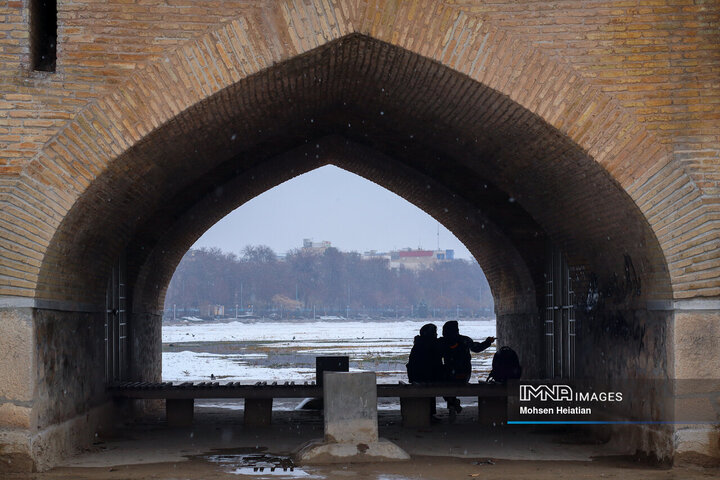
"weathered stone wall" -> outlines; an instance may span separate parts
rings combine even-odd
[[[130,322],[129,341],[129,374],[126,381],[151,382],[162,382],[162,318],[161,314],[143,313],[133,313]],[[132,416],[141,417],[148,414],[156,414],[161,411],[165,401],[147,400],[126,400],[118,406],[122,408],[127,408]]]
[[[540,314],[536,313],[500,314],[496,317],[497,338],[496,346],[510,346],[518,355],[522,369],[522,379],[534,379],[545,378],[545,360],[543,324],[540,320]]]
[[[672,311],[653,311],[628,305],[601,305],[589,312],[579,312],[577,323],[577,352],[592,352],[592,354],[578,354],[578,377],[607,383],[610,389],[625,392],[622,414],[633,420],[640,419],[644,421],[671,422],[674,418],[672,347]],[[621,425],[612,427],[614,441],[664,463],[671,462],[674,454],[673,426],[661,424],[655,425]]]
[[[162,378],[162,316],[157,314],[133,314],[130,322],[129,343],[129,376],[128,381],[159,382]]]
[[[578,312],[578,350],[587,351],[596,351],[598,355],[577,357],[582,361],[577,367],[580,378],[655,379],[667,379],[672,377],[672,362],[669,356],[669,348],[672,338],[672,312],[664,311],[650,311],[646,309],[637,309],[630,307],[625,309],[604,307],[588,313]]]
[[[31,309],[16,309],[3,307],[0,311],[0,473],[9,470],[27,470],[32,468],[33,461],[29,451],[29,439],[32,423],[34,357],[34,342],[32,314]]]
[[[10,376],[0,382],[3,386],[0,407],[0,470],[12,470],[44,469],[66,456],[89,444],[99,435],[106,435],[112,427],[115,412],[104,386],[105,370],[104,319],[102,314],[67,312],[26,308],[12,309],[2,309],[0,321],[0,351],[13,358],[2,357],[3,375]]]
[[[720,455],[720,393],[720,348],[720,313],[710,305],[680,304],[675,312],[673,326],[673,348],[674,376],[678,384],[677,398],[675,408],[675,417],[677,421],[703,420],[705,424],[681,424],[675,431],[676,460],[682,462],[703,463],[708,462],[706,456],[717,459]]]
[[[104,385],[105,373],[104,313],[79,313],[38,310],[33,311],[35,338],[35,369],[34,408],[36,425],[41,429],[53,424],[60,423],[83,414],[91,408],[108,400]]]

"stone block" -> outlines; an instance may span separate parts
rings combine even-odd
[[[717,347],[720,343],[720,312],[712,311],[682,312],[676,312],[674,324],[674,337],[675,379],[715,379],[720,371],[720,351]]]
[[[16,405],[11,403],[2,403],[0,406],[0,428],[14,428],[29,429],[31,422],[31,408]]]
[[[30,450],[30,440],[28,431],[8,430],[0,429],[0,475],[5,473],[32,472],[36,470],[36,465]]]
[[[99,438],[113,435],[113,424],[117,417],[114,402],[107,402],[61,423],[48,426],[33,432],[31,443],[32,458],[38,471],[46,471],[55,466],[67,457],[88,449],[92,443]]]
[[[720,416],[718,412],[715,399],[708,397],[698,397],[694,398],[675,398],[675,407],[674,420],[677,422],[687,422],[687,424],[697,423],[697,424],[713,422],[717,423]]]
[[[325,372],[323,389],[325,404],[325,438],[314,440],[300,446],[295,452],[294,457],[296,464],[320,464],[409,460],[409,455],[392,442],[378,438],[377,407],[377,390],[374,372],[345,373],[335,372]]]
[[[377,406],[377,390],[375,373],[371,372],[347,373],[343,372],[325,372],[323,389],[325,402],[324,411],[325,441],[339,443],[370,443],[378,440]]]
[[[675,455],[681,457],[688,454],[697,454],[713,458],[720,458],[720,434],[716,428],[693,428],[676,430],[674,438],[675,442]]]
[[[29,401],[33,400],[34,372],[33,366],[34,350],[34,340],[32,322],[32,315],[30,309],[2,309],[0,313],[0,396],[12,401]]]
[[[308,464],[360,463],[373,463],[377,462],[409,460],[410,456],[403,450],[392,442],[382,439],[367,444],[363,443],[354,444],[350,443],[331,443],[315,440],[306,444],[294,454],[295,463],[299,465]]]

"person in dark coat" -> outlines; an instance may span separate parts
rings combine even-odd
[[[460,384],[464,384],[468,382],[472,373],[471,360],[471,352],[478,353],[488,348],[494,341],[495,337],[487,337],[485,341],[481,342],[475,342],[469,337],[459,334],[458,321],[448,321],[443,326],[442,331],[443,335],[438,341],[440,348],[446,381]],[[462,410],[459,399],[455,397],[444,397],[447,402],[448,408],[452,416]]]
[[[437,327],[433,324],[426,324],[420,330],[419,335],[415,336],[408,363],[406,364],[409,382],[413,383],[438,382],[445,380],[444,371],[441,354],[437,337]],[[430,409],[431,421],[438,421],[434,416],[436,412],[436,399],[433,397],[428,399],[430,403]]]
[[[426,324],[420,330],[420,334],[415,336],[413,346],[411,350],[407,367],[408,378],[411,383],[426,382],[438,382],[444,380],[444,369],[440,350],[437,337],[437,327],[433,324]]]

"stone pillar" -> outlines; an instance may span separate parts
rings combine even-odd
[[[95,439],[95,435],[104,435],[111,430],[114,418],[114,406],[105,389],[104,376],[104,336],[103,317],[101,312],[63,310],[64,304],[46,302],[49,308],[34,308],[36,300],[6,299],[5,302],[23,305],[16,307],[0,304],[0,471],[26,472],[46,470],[56,465],[61,459],[86,447]]]
[[[373,372],[368,372],[340,375],[328,372],[324,379],[324,398],[326,399],[324,413],[325,441],[333,443],[372,443],[378,440],[376,377]]]
[[[720,345],[720,301],[702,300],[676,302],[674,321],[674,360],[676,384],[675,395],[675,422],[694,421],[699,423],[677,424],[674,433],[675,463],[717,463],[720,459],[720,432],[717,427],[720,422]]]
[[[129,345],[129,374],[128,381],[139,382],[162,382],[162,316],[150,313],[131,313],[131,317],[128,340]],[[147,399],[124,400],[129,410],[128,415],[136,418],[160,416],[164,404],[163,400]]]
[[[249,427],[261,427],[270,426],[272,419],[272,412],[273,398],[246,398],[244,401],[244,426]]]
[[[496,318],[496,347],[509,346],[518,354],[524,378],[542,378],[544,374],[544,323],[538,318],[538,309],[534,295],[514,295],[502,303],[496,298],[495,310]]]
[[[374,372],[325,372],[324,377],[323,388],[325,409],[324,416],[325,436],[323,440],[314,440],[300,447],[295,454],[295,461],[299,464],[314,464],[391,461],[406,460],[410,458],[408,454],[391,442],[378,438],[376,377]]]
[[[436,397],[402,397],[400,399],[402,422],[403,427],[428,427],[431,423],[431,416],[432,408],[436,401]]]
[[[31,450],[31,434],[33,393],[36,376],[34,366],[35,351],[31,309],[1,308],[0,313],[0,473],[7,472],[32,471],[34,467]]]
[[[127,381],[148,382],[162,382],[162,316],[157,314],[143,313],[132,313],[129,332],[129,364],[130,376]]]
[[[190,398],[191,399],[166,399],[166,418],[168,426],[173,427],[188,427],[192,426],[194,415],[194,399]]]

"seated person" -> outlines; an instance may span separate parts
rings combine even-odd
[[[443,365],[437,337],[437,327],[433,324],[426,324],[420,330],[420,334],[415,336],[408,363],[406,365],[409,382],[414,383],[437,382],[445,380]],[[430,403],[430,409],[431,421],[438,421],[434,416],[436,412],[436,402],[434,397],[429,399]]]
[[[433,324],[426,324],[420,330],[419,335],[415,336],[408,363],[406,364],[409,382],[413,383],[424,382],[438,382],[444,380],[444,369],[441,354],[437,337],[437,327]]]
[[[494,341],[495,337],[487,337],[484,341],[479,343],[474,341],[469,337],[460,335],[458,321],[448,321],[443,326],[443,335],[438,341],[440,348],[446,380],[454,383],[463,384],[468,382],[472,372],[470,351],[478,353],[488,348]],[[455,397],[444,397],[447,402],[448,408],[452,416],[462,410],[459,399]]]

